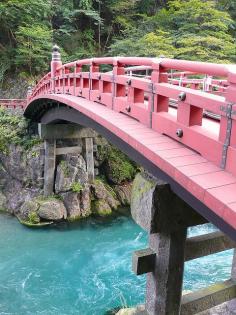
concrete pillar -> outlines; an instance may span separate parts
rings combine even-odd
[[[94,179],[94,164],[93,147],[93,138],[86,138],[84,139],[85,143],[85,157],[87,168],[87,170],[89,181],[93,181]]]
[[[55,170],[56,147],[56,141],[54,140],[46,140],[44,141],[45,153],[44,174],[44,196],[48,196],[52,194],[53,194],[54,190]]]
[[[156,254],[154,271],[147,274],[146,306],[146,310],[149,315],[169,315],[167,314],[175,315],[179,315],[181,305],[182,289],[184,266],[184,252],[187,233],[187,228],[182,228],[184,229],[171,233],[165,233],[163,232],[155,234],[150,234],[149,239],[149,246]]]

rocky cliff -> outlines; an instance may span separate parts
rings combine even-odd
[[[99,174],[92,183],[88,181],[88,175],[86,171],[86,163],[82,154],[67,154],[60,156],[57,161],[55,173],[55,180],[54,195],[47,198],[43,197],[44,165],[44,145],[37,136],[34,136],[31,129],[23,117],[7,112],[1,108],[0,117],[0,209],[7,211],[19,217],[21,221],[36,224],[47,221],[68,220],[73,221],[94,214],[102,216],[110,215],[121,206],[128,206],[130,202],[132,180],[137,170],[136,165],[117,149],[112,146],[103,138],[99,136],[96,140],[95,146],[98,148],[94,154],[95,164]]]

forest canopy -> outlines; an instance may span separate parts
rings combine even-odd
[[[177,0],[93,0],[1,0],[0,5],[0,80],[8,73],[19,73],[24,76],[37,76],[48,70],[52,44],[57,43],[62,48],[63,61],[70,61],[82,58],[105,55],[142,56],[158,57],[160,55],[173,58],[217,62],[236,62],[236,0],[222,0],[218,1],[190,0],[181,1]]]

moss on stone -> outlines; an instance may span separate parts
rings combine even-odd
[[[29,213],[28,218],[28,222],[32,224],[36,224],[40,223],[40,218],[37,213],[36,211],[33,211]]]
[[[137,172],[137,168],[136,164],[132,161],[122,152],[118,149],[113,146],[110,145],[105,147],[100,146],[98,147],[98,151],[99,159],[104,160],[103,164],[104,172],[108,181],[117,184],[119,184],[125,181],[131,181],[134,177]]]
[[[117,197],[117,196],[111,185],[110,186],[106,180],[106,178],[98,176],[98,177],[94,179],[93,183],[96,185],[99,185],[101,183],[112,196],[112,197],[116,199]]]
[[[68,177],[69,175],[69,169],[68,165],[66,161],[62,160],[59,165],[61,168],[63,172],[65,177]]]
[[[8,209],[3,208],[0,208],[0,212],[5,213],[9,212],[6,210]]]
[[[63,197],[59,195],[55,195],[45,196],[41,195],[37,197],[34,200],[40,204],[41,204],[48,201],[58,201],[58,200],[62,201],[63,199]]]
[[[67,217],[68,222],[72,222],[71,223],[73,222],[80,221],[84,219],[85,219],[90,216],[90,213],[89,213],[85,215],[80,215],[69,217]]]
[[[135,178],[132,187],[132,199],[140,198],[140,196],[144,195],[150,190],[155,188],[156,184],[155,180],[153,178],[149,177],[144,173],[138,173]]]
[[[73,182],[71,185],[71,188],[72,192],[78,193],[82,191],[83,189],[83,185],[82,187],[81,183],[77,182]]]
[[[108,216],[112,214],[112,210],[111,208],[105,200],[100,199],[98,200],[93,200],[91,204],[92,213],[96,214],[103,217]]]
[[[31,227],[35,228],[36,226],[36,228],[43,227],[50,225],[54,223],[53,221],[45,222],[33,223],[29,222],[31,221],[23,220],[17,216],[18,219],[21,224],[27,226],[27,227]]]

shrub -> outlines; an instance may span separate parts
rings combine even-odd
[[[71,190],[76,193],[79,193],[83,188],[83,186],[78,182],[73,182],[71,186]]]
[[[38,224],[40,221],[40,219],[38,215],[35,211],[31,212],[30,212],[28,216],[28,219],[31,224]]]

